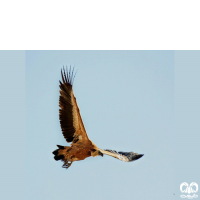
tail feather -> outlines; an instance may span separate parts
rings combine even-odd
[[[56,161],[61,160],[64,158],[64,155],[55,155],[54,158]]]
[[[52,152],[55,156],[56,154],[57,156],[59,149],[56,150]]]
[[[64,149],[66,147],[59,145],[56,146],[60,149]]]
[[[55,155],[54,158],[56,161],[64,159],[64,155],[62,155],[62,152],[61,152],[64,148],[65,150],[65,147],[60,145],[58,145],[56,146],[60,149],[56,149],[55,151],[51,152]],[[61,150],[61,151],[60,151],[60,150]]]

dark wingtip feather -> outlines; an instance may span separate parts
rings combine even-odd
[[[142,157],[143,157],[144,154],[136,154],[132,152],[127,156],[129,160],[129,162],[140,159]]]
[[[71,85],[71,87],[75,78],[76,72],[74,75],[74,66],[72,69],[71,65],[68,71],[67,65],[65,70],[64,65],[62,70],[61,68],[61,75],[63,83],[64,84]],[[61,85],[61,82],[60,83]]]
[[[136,160],[142,157],[143,157],[144,154],[139,154],[134,156],[134,160]]]

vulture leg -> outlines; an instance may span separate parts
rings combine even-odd
[[[65,161],[62,167],[68,169],[72,164],[73,163],[68,161],[68,160],[66,161]]]

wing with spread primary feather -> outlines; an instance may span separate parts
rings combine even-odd
[[[109,150],[107,149],[105,150],[99,149],[102,153],[113,157],[126,162],[130,162],[138,159],[140,158],[145,154],[140,154],[132,152],[120,152],[122,151],[118,152],[113,150]]]
[[[65,73],[65,69],[61,70],[62,82],[60,80],[60,86],[59,84],[60,90],[59,107],[60,107],[59,111],[59,115],[60,123],[63,135],[67,142],[71,142],[84,141],[89,140],[83,123],[77,103],[74,95],[72,86],[75,75],[74,74],[74,70],[71,70],[71,66],[68,72],[67,67]]]

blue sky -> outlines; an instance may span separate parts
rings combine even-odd
[[[174,132],[173,97],[174,55],[173,51],[26,51],[26,58],[26,159],[27,199],[33,200],[40,199],[56,200],[65,198],[70,200],[83,199],[93,199],[97,200],[104,199],[160,199],[160,194],[166,194],[162,199],[170,199],[173,195],[173,156],[173,136]],[[62,163],[54,161],[52,151],[56,149],[57,144],[69,146],[62,135],[59,123],[58,108],[60,71],[63,65],[72,65],[78,70],[74,83],[74,91],[89,138],[100,148],[121,151],[132,151],[145,154],[141,159],[130,163],[123,162],[108,156],[92,158],[88,158],[84,161],[74,162],[68,170],[62,168]]]
[[[18,78],[24,86],[25,106],[24,124],[25,130],[24,140],[15,144],[15,149],[25,143],[25,156],[20,173],[24,173],[25,181],[23,199],[35,200],[46,199],[50,200],[67,199],[73,200],[80,199],[93,199],[97,200],[106,199],[180,199],[180,183],[185,181],[189,183],[195,181],[200,184],[200,180],[198,175],[199,161],[196,156],[199,142],[199,132],[194,128],[198,123],[199,96],[197,92],[199,65],[198,52],[150,51],[26,51],[21,58],[25,58],[24,79]],[[68,170],[62,168],[62,162],[54,160],[52,152],[56,149],[56,144],[69,146],[62,135],[59,122],[58,109],[60,70],[65,65],[75,67],[77,71],[73,88],[85,127],[89,138],[100,148],[121,151],[132,151],[144,154],[142,158],[136,161],[127,163],[108,156],[92,158],[88,158],[83,161],[74,162]],[[194,64],[188,69],[189,64],[183,60],[189,55],[193,57]],[[187,160],[187,156],[193,164],[193,170],[189,169],[191,165]],[[182,60],[180,67],[175,67],[180,59]],[[185,92],[189,93],[191,98],[186,98]],[[193,157],[188,149],[192,149]],[[197,120],[187,120],[193,117]],[[14,119],[19,120],[18,114]],[[193,76],[189,72],[196,72]],[[195,100],[191,96],[195,93]],[[16,158],[15,164],[20,160]],[[5,58],[6,53],[0,58]],[[180,79],[185,84],[180,84]],[[194,103],[188,104],[189,100]]]

